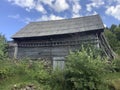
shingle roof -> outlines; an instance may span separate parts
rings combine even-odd
[[[104,26],[102,21],[99,15],[91,15],[93,16],[88,16],[76,18],[69,19],[57,20],[49,21],[33,22],[30,23],[23,28],[14,35],[13,34],[12,38],[18,38],[31,37],[35,37],[44,36],[53,35],[66,34],[71,33],[82,32],[94,30],[99,30],[104,29]]]

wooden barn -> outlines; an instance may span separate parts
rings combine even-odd
[[[32,22],[27,25],[24,27],[14,35],[12,37],[14,40],[14,45],[13,52],[11,55],[18,59],[26,57],[33,58],[31,59],[46,58],[52,60],[54,61],[52,62],[59,60],[57,61],[63,60],[65,56],[69,54],[69,51],[73,51],[78,50],[83,43],[89,44],[88,43],[94,44],[92,45],[95,47],[100,48],[104,51],[105,55],[109,57],[109,58],[113,58],[114,56],[111,49],[106,40],[104,34],[104,26],[102,21],[99,15],[91,15],[93,16],[88,16],[76,18],[59,20],[49,21],[36,22]]]

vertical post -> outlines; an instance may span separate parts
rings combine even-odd
[[[53,66],[53,62],[52,51],[52,38],[50,38],[50,55],[51,63]]]
[[[96,33],[97,41],[97,48],[100,48],[99,43],[100,45],[99,40],[98,33]]]
[[[15,43],[14,46],[14,58],[17,59],[18,47],[17,43]]]

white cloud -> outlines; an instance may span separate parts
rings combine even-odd
[[[107,26],[105,23],[104,25],[105,29]]]
[[[27,18],[20,20],[23,22],[27,24],[33,21],[34,21],[34,20],[28,17],[25,17]]]
[[[119,3],[120,3],[120,0],[115,0]]]
[[[92,11],[92,4],[87,4],[86,7],[87,7],[87,11],[90,11],[88,12]]]
[[[35,20],[37,21],[45,21],[49,20],[49,17],[46,15],[44,15],[39,18]]]
[[[8,17],[14,19],[18,21],[23,22],[27,24],[32,21],[35,21],[35,19],[32,19],[28,17],[23,18],[18,14],[14,15],[8,15]]]
[[[48,16],[47,15],[43,15],[42,17],[37,19],[36,21],[44,21],[53,20],[57,20],[64,19],[64,17],[53,15],[55,14],[52,14]]]
[[[81,9],[81,7],[78,1],[76,1],[75,3],[74,1],[73,9],[73,13],[74,13],[78,14]]]
[[[30,10],[34,8],[35,4],[34,0],[9,0],[8,1],[13,3],[11,4],[14,4],[26,9],[27,10],[29,11]]]
[[[93,9],[94,8],[98,8],[106,3],[102,0],[91,0],[91,3],[87,4],[86,3],[87,11],[91,12]]]
[[[34,19],[28,18],[30,17],[23,18],[19,21],[21,21],[27,24],[31,22],[42,21],[57,20],[60,20],[65,18],[66,17],[57,16],[53,14],[49,15],[50,16],[46,15],[43,15],[39,18]]]
[[[117,19],[120,20],[120,5],[115,5],[117,6],[112,6],[108,7],[105,13],[112,16]]]
[[[18,14],[14,15],[8,15],[9,18],[18,19],[20,18],[20,15]]]
[[[39,0],[39,2],[41,2],[47,5],[52,6],[52,2],[55,0]]]
[[[65,1],[67,0],[56,0],[56,1],[53,6],[52,6],[55,11],[59,12],[64,11],[68,9],[69,9],[69,4]]]
[[[12,2],[11,3],[21,7],[24,8],[25,8],[26,11],[31,11],[29,10],[34,9],[42,13],[45,13],[46,12],[44,8],[41,3],[34,0],[8,0],[8,2]]]
[[[50,8],[51,8],[57,12],[61,12],[66,10],[69,9],[69,5],[66,0],[8,0],[8,2],[12,2],[11,3],[26,9],[27,11],[31,11],[29,10],[34,9],[40,12],[45,13],[46,11],[44,6],[42,5],[45,4],[47,5],[50,6]]]
[[[120,3],[120,0],[112,0],[112,2]]]
[[[43,13],[46,13],[46,11],[42,5],[43,4],[37,4],[35,7],[36,10]]]
[[[73,13],[72,18],[76,18],[81,16],[82,15]]]
[[[49,16],[50,19],[48,20],[57,20],[64,19],[64,17],[57,16],[52,14],[52,15]]]
[[[66,0],[37,0],[40,2],[50,6],[51,8],[57,12],[61,12],[66,10],[69,9],[69,5]]]
[[[99,14],[95,11],[91,14],[94,15]]]
[[[98,13],[95,11],[91,11],[93,12],[89,12],[85,13],[85,16],[93,15],[97,15]]]
[[[72,14],[72,18],[80,17],[81,15],[80,16],[80,11],[82,8],[80,4],[80,0],[69,0],[69,4],[70,2],[71,4],[72,11],[71,9]]]

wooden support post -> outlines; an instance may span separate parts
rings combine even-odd
[[[17,43],[15,43],[14,48],[14,58],[17,59],[18,47]]]

